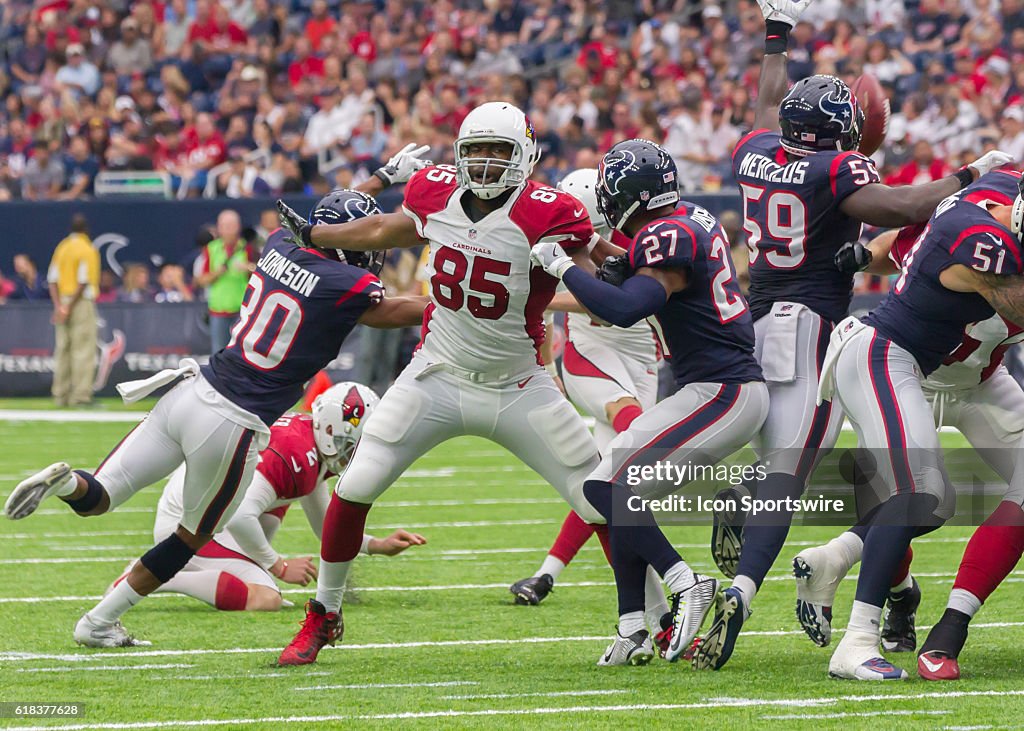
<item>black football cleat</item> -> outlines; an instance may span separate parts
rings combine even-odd
[[[913,652],[916,648],[916,630],[915,625],[916,613],[921,600],[921,592],[917,580],[912,578],[912,587],[896,593],[890,593],[887,602],[888,609],[885,616],[881,636],[882,649],[887,652]]]
[[[529,577],[516,582],[509,589],[514,596],[516,605],[531,606],[537,605],[542,601],[552,592],[554,581],[550,574],[541,574],[543,575]]]
[[[743,531],[746,515],[742,508],[742,498],[751,494],[743,485],[723,489],[716,494],[714,500],[721,501],[730,506],[730,509],[714,510],[711,540],[711,550],[714,561],[721,572],[728,578],[735,578],[742,550],[743,540]]]

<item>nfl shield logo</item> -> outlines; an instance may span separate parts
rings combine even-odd
[[[650,195],[649,191],[641,191],[639,196],[642,201],[648,201],[650,197]]]
[[[477,231],[475,228],[471,228],[468,232],[468,236],[470,240],[475,240],[477,236]]]

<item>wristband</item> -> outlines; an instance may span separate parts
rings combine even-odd
[[[367,555],[370,555],[369,546],[370,541],[375,539],[374,537],[368,534],[364,534],[362,542],[360,548],[360,553]]]
[[[788,39],[791,26],[784,22],[776,20],[767,20],[766,25],[765,54],[774,54],[785,53],[788,49]]]
[[[965,166],[952,175],[960,182],[960,189],[962,190],[974,182],[974,176],[969,166]]]
[[[282,561],[282,567],[280,573],[275,575],[277,579],[278,578],[282,578],[286,572],[288,566],[287,561]]]
[[[392,181],[391,177],[387,172],[385,167],[380,167],[371,174],[381,180],[385,187],[388,187],[392,185]]]

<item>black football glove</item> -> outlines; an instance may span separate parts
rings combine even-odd
[[[296,242],[308,247],[314,245],[310,237],[312,227],[309,223],[282,200],[278,199],[276,203],[279,213],[279,219],[281,226],[289,231]]]
[[[628,258],[629,257],[625,255],[621,256],[607,256],[597,272],[597,277],[601,280],[615,286],[620,286],[631,274]]]
[[[851,274],[862,271],[871,264],[873,258],[872,251],[858,242],[848,242],[841,247],[834,256],[834,263],[837,269],[842,272],[847,274]]]

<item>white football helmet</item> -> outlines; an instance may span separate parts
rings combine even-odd
[[[363,385],[352,382],[343,382],[333,386],[318,396],[313,402],[312,411],[314,439],[323,463],[331,473],[340,474],[351,458],[367,418],[380,399],[374,391]]]
[[[1015,199],[1011,212],[1011,231],[1021,243],[1024,243],[1024,178],[1021,178],[1018,187],[1018,194]]]
[[[535,140],[535,133],[532,125],[522,110],[507,102],[487,102],[473,109],[464,119],[454,146],[457,185],[470,190],[481,199],[487,200],[495,198],[507,190],[523,184],[529,177],[541,154]],[[468,157],[466,148],[473,142],[498,142],[511,144],[513,150],[510,160],[488,157]],[[482,168],[481,182],[475,182],[470,174],[470,167],[475,169]],[[494,181],[488,182],[488,171],[501,170],[501,175]]]
[[[599,177],[599,171],[595,168],[582,168],[574,171],[565,176],[559,183],[557,188],[574,196],[585,206],[594,229],[603,238],[608,239],[611,231],[604,216],[598,211],[596,193]]]

